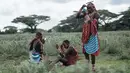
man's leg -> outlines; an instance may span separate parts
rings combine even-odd
[[[92,64],[95,64],[95,56],[93,55],[91,55],[91,58]]]
[[[68,66],[68,60],[64,58],[62,58],[58,60],[62,63],[63,63],[64,66]]]
[[[95,56],[93,55],[91,55],[92,66],[92,70],[95,71]]]
[[[90,62],[89,54],[85,53],[84,53],[86,59],[89,64],[89,60]]]
[[[55,61],[54,59],[54,61],[50,63],[49,67],[49,71],[52,70],[55,65],[55,64],[59,62],[61,58],[59,55],[56,59]]]
[[[68,62],[67,59],[60,57],[57,58],[57,59],[50,64],[50,66],[54,66],[55,64],[59,62],[63,63],[64,66],[68,66]]]

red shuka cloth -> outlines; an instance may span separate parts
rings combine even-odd
[[[74,48],[74,53],[73,51],[72,55],[68,55],[66,58],[68,61],[68,65],[72,65],[76,64],[77,61],[79,57],[78,54],[77,50]]]
[[[98,35],[97,30],[97,20],[95,18],[92,22],[91,20],[91,24],[84,24],[83,27],[82,33],[82,37],[83,49],[82,47],[83,53],[85,53],[84,44],[87,43],[90,37],[90,35]],[[99,54],[99,48],[98,51],[93,54],[93,55],[98,56]],[[98,42],[99,44],[99,41]]]

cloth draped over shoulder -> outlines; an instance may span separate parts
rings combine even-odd
[[[39,40],[41,39],[38,39],[34,38],[30,43],[30,51],[34,50],[39,53],[42,54],[43,52],[43,45],[41,41]]]
[[[91,35],[96,36],[96,34],[98,39],[97,25],[97,20],[95,19],[93,20],[92,20],[90,24],[85,24],[83,25],[82,36],[83,49],[83,53],[87,52],[86,51],[84,47],[84,45],[88,43]],[[99,52],[99,38],[98,40],[98,50],[94,53],[93,54],[93,55],[98,56]]]
[[[77,48],[71,47],[69,47],[69,50],[65,53],[65,57],[68,61],[68,65],[72,65],[75,64],[78,59],[79,58],[78,53],[76,49]]]
[[[94,11],[88,11],[88,12],[85,16],[86,19],[84,25],[83,23],[82,37],[83,49],[82,47],[83,53],[85,53],[92,54],[96,56],[100,55],[99,54],[99,43],[100,45],[99,41],[98,34],[97,28],[98,30],[98,21],[99,15],[96,9],[94,4],[91,2],[89,2],[87,6],[87,8],[92,8],[90,9]],[[86,22],[87,20],[87,24]]]

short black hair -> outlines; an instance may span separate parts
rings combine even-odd
[[[42,36],[42,33],[41,32],[37,32],[36,35],[38,36]]]
[[[70,43],[70,41],[68,40],[64,40],[63,43],[65,43],[69,45]]]

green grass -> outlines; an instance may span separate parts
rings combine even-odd
[[[2,69],[2,73],[85,73],[87,72],[92,73],[91,69],[91,63],[90,65],[87,63],[85,63],[85,60],[80,60],[82,61],[77,61],[79,62],[75,65],[74,65],[67,67],[60,67],[59,65],[55,65],[51,71],[48,71],[47,68],[48,66],[43,62],[39,64],[37,64],[29,63],[28,61],[24,61],[20,63],[20,65],[15,66],[10,64],[6,65],[5,68]],[[129,73],[130,71],[130,61],[124,60],[116,60],[102,61],[98,60],[96,66],[96,72],[94,73]],[[88,68],[88,64],[90,67],[90,68]]]
[[[56,48],[55,47],[56,43],[60,44],[63,40],[67,39],[71,41],[72,45],[74,45],[77,49],[79,53],[82,57],[82,61],[81,59],[75,66],[66,67],[65,69],[63,66],[63,68],[56,65],[53,70],[52,72],[47,72],[48,66],[47,64],[43,62],[40,64],[39,65],[30,63],[28,61],[28,45],[35,35],[36,34],[31,34],[25,33],[27,34],[22,34],[4,35],[0,35],[0,73],[85,73],[89,72],[91,73],[91,69],[92,68],[88,69],[88,66],[85,61],[82,52],[81,33],[44,33],[44,37],[48,38],[47,39],[45,45],[44,45],[47,55],[52,56],[56,56],[57,54]],[[130,44],[130,31],[119,31],[117,32],[101,32],[99,33],[100,43],[100,54],[97,58],[96,66],[97,70],[96,73],[129,73],[130,71]],[[55,57],[54,58],[55,60]]]

